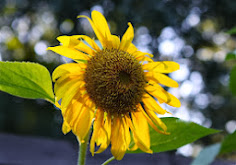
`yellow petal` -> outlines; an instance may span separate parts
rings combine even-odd
[[[159,73],[151,72],[145,72],[145,77],[146,75],[147,80],[152,80],[157,83],[159,83],[169,87],[178,87],[178,83],[167,76],[163,74]]]
[[[59,100],[63,97],[64,97],[65,92],[72,86],[77,83],[79,82],[79,78],[71,78],[67,76],[61,78],[57,81],[56,82],[54,87],[54,91],[57,98],[57,100]]]
[[[91,100],[89,95],[88,95],[85,87],[84,87],[80,88],[81,97],[80,95],[81,99],[76,98],[78,99],[77,100],[84,104],[86,107],[87,108],[94,113],[96,109],[94,108],[95,106],[94,102]]]
[[[154,56],[151,54],[139,51],[137,51],[133,53],[133,56],[139,61],[144,61],[153,62],[153,60],[149,57],[146,56]]]
[[[61,106],[62,108],[66,108],[71,101],[76,94],[78,98],[80,94],[79,89],[79,88],[83,87],[81,86],[85,84],[84,83],[80,81],[73,84],[73,85],[68,88],[66,92],[65,92],[61,102]]]
[[[112,44],[113,48],[118,49],[120,45],[120,38],[118,36],[114,35],[111,36],[112,40]]]
[[[144,52],[138,51],[136,51],[133,55],[137,58],[139,58],[143,57],[148,56],[152,58],[154,56],[152,54]]]
[[[98,109],[96,113],[96,117],[93,128],[94,128],[94,130],[90,143],[90,150],[93,156],[94,154],[94,150],[95,142],[99,148],[95,153],[100,153],[104,151],[109,145],[110,144],[111,128],[111,119],[110,117],[106,118],[104,116],[104,112],[102,110]]]
[[[64,119],[70,126],[70,127],[74,127],[75,123],[83,109],[86,108],[82,105],[84,104],[76,100],[73,100],[69,106],[65,108],[63,108],[61,109],[62,113],[62,115]]]
[[[147,114],[154,123],[155,124],[161,127],[164,131],[165,133],[167,129],[167,128],[165,124],[161,121],[161,119],[157,117],[157,116],[153,111],[147,110],[146,111]]]
[[[57,38],[57,39],[63,46],[68,47],[73,47],[80,43],[81,42],[72,36],[60,36],[58,37]]]
[[[100,12],[94,10],[93,12],[92,10],[91,16],[95,26],[96,26],[97,30],[98,28],[99,30],[102,34],[102,35],[106,37],[110,37],[111,35],[111,33],[109,27],[105,18]]]
[[[138,52],[138,50],[134,44],[132,43],[131,43],[128,48],[127,51],[128,53],[134,56],[135,56],[134,54],[137,50]]]
[[[108,118],[104,121],[104,123],[100,129],[99,135],[97,141],[96,140],[97,145],[101,146],[99,148],[96,152],[96,153],[100,153],[104,151],[109,145],[110,144],[111,128],[111,122],[110,117]]]
[[[158,125],[159,127],[159,123],[156,123],[156,122],[152,120],[146,112],[146,110],[145,112],[140,104],[139,107],[139,108],[143,114],[149,124],[155,131],[159,133],[168,135],[169,133],[166,132],[161,130],[156,126]],[[162,125],[165,124],[161,121],[158,121],[163,123],[160,123],[165,129],[166,127]]]
[[[55,104],[54,105],[58,108],[60,109],[61,107],[59,103],[58,104],[58,100],[56,96],[55,98]]]
[[[134,151],[138,149],[138,147],[136,143],[135,142],[133,146],[130,146],[132,147],[127,149],[130,151]]]
[[[83,71],[86,67],[86,65],[85,64],[69,63],[67,64],[63,64],[59,66],[53,71],[52,75],[52,79],[55,83],[55,80],[64,75],[70,73],[83,73],[80,71]]]
[[[131,23],[128,23],[128,27],[129,26],[122,38],[121,42],[120,47],[121,50],[126,51],[129,47],[132,42],[132,41],[134,37],[134,31],[133,27]]]
[[[153,56],[153,55],[149,53],[138,51],[138,50],[134,44],[130,43],[130,44],[127,50],[126,51],[133,56],[139,61],[145,61],[152,62],[154,61],[150,58],[149,57],[154,57]],[[150,56],[148,57],[146,56]]]
[[[93,21],[88,17],[83,15],[80,15],[76,17],[79,18],[86,18],[88,20],[94,31],[94,32],[96,35],[98,39],[101,43],[104,48],[106,48],[108,44],[106,39],[102,32],[100,30],[102,29],[98,29],[95,25]]]
[[[143,61],[152,62],[154,61],[150,58],[146,56],[144,56],[140,57],[142,56],[135,58],[139,61]]]
[[[71,127],[69,125],[66,121],[64,121],[62,126],[62,130],[63,134],[66,134],[71,131]]]
[[[74,35],[74,37],[78,39],[82,39],[88,43],[94,50],[98,51],[101,49],[99,47],[94,40],[89,37],[85,35]]]
[[[133,134],[133,138],[136,145],[143,151],[148,153],[152,153],[152,149],[151,151],[150,149],[147,145],[146,147],[145,141],[144,143],[143,140],[139,135],[137,132],[138,130],[135,129],[133,123],[132,123],[130,118],[128,117],[126,117],[126,120]]]
[[[117,118],[113,119],[112,127],[111,142],[111,152],[113,155],[117,160],[121,160],[123,158],[126,151],[128,147],[126,144],[125,134],[125,130],[123,122],[120,118]]]
[[[84,139],[88,133],[90,129],[92,123],[93,117],[94,116],[93,112],[88,109],[85,108],[81,113],[77,119],[77,120],[74,127],[72,129],[73,133],[78,136],[80,143],[83,143],[84,141]]]
[[[147,108],[148,109],[154,111],[159,114],[163,114],[162,115],[166,113],[167,111],[162,108],[156,101],[156,100],[151,97],[150,95],[146,94],[144,94],[142,100],[142,101],[145,105]]]
[[[95,136],[94,135],[95,131],[94,129],[90,142],[90,151],[92,156],[94,156],[95,146]]]
[[[118,41],[116,35],[115,37],[113,36],[111,34],[109,27],[105,18],[100,12],[96,11],[92,11],[92,14],[91,14],[93,22],[96,27],[101,33],[104,37],[106,42],[105,47],[108,48],[114,48],[113,46],[115,45],[117,41]],[[115,38],[115,41],[114,39]]]
[[[130,132],[128,124],[127,124],[125,119],[123,117],[122,119],[122,125],[124,129],[124,135],[126,143],[126,148],[128,149],[129,146],[131,141]]]
[[[77,60],[79,59],[82,60],[89,60],[90,58],[89,56],[73,48],[69,48],[65,46],[57,46],[53,47],[48,47],[47,50],[51,50],[55,52],[56,53],[69,58]]]
[[[64,120],[69,124],[71,128],[75,128],[78,120],[80,117],[82,112],[85,111],[92,111],[90,112],[94,114],[94,111],[90,109],[94,108],[94,105],[88,103],[91,102],[87,97],[81,96],[81,97],[75,100],[72,100],[71,104],[69,104],[67,108],[63,109],[61,109]]]
[[[90,151],[92,155],[93,156],[94,156],[95,144],[96,141],[99,135],[100,129],[102,125],[104,115],[104,111],[103,113],[102,111],[98,109],[96,113],[96,115],[93,126],[93,132],[90,143]]]
[[[135,129],[135,133],[134,135],[139,137],[139,139],[143,142],[141,142],[144,146],[145,144],[145,149],[149,149],[147,151],[151,150],[150,149],[150,141],[149,128],[146,118],[144,117],[142,112],[141,111],[131,112],[132,117],[132,121]],[[146,152],[145,150],[144,152]]]
[[[147,70],[155,72],[164,73],[170,73],[175,71],[179,69],[180,68],[178,63],[170,61],[165,61],[161,62],[153,62],[145,64],[142,66],[144,70]]]
[[[62,44],[63,48],[64,47],[70,48],[74,50],[78,50],[86,53],[92,55],[95,53],[94,50],[95,49],[92,49],[82,41],[77,39],[79,39],[79,37],[75,35],[73,36],[61,36],[57,37],[57,41],[58,39]]]
[[[87,54],[92,56],[93,55],[96,53],[95,50],[94,50],[86,44],[84,42],[80,42],[78,45],[74,46],[74,48],[80,51],[87,53]]]
[[[158,101],[164,102],[169,105],[175,107],[180,107],[181,105],[180,101],[174,96],[168,92],[163,88],[159,85],[157,84],[153,84],[155,85],[148,85],[145,89],[147,92],[158,99]]]

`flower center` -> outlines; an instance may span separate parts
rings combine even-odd
[[[88,61],[87,67],[84,76],[85,86],[88,93],[90,97],[94,102],[96,106],[104,111],[109,113],[112,115],[116,115],[125,114],[132,111],[136,111],[137,104],[141,102],[142,96],[144,93],[144,88],[146,83],[143,70],[141,64],[133,56],[126,52],[121,50],[113,49],[104,49],[99,52]]]
[[[125,84],[129,84],[130,82],[130,74],[124,71],[121,71],[119,74],[119,79],[121,82],[121,83]]]

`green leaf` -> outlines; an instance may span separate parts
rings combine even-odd
[[[231,152],[236,151],[236,130],[235,132],[227,136],[222,143],[222,148],[221,146],[220,154],[223,154]]]
[[[25,98],[37,99],[35,98],[45,99],[49,101],[54,102],[54,95],[52,89],[52,84],[50,74],[47,69],[43,66],[39,64],[27,62],[1,62],[0,60],[0,91],[3,91],[13,95]]]
[[[165,135],[157,133],[156,131],[151,128],[150,127],[151,147],[152,151],[156,153],[161,152],[173,150],[178,148],[189,143],[191,143],[200,138],[205,136],[219,132],[218,130],[206,128],[197,124],[196,123],[183,121],[177,118],[173,118],[169,117],[167,118],[161,118],[162,120],[166,125],[168,129],[168,132],[170,132],[170,135]],[[140,153],[143,151],[139,150],[138,150],[131,152],[130,150],[129,153]]]
[[[227,54],[225,59],[226,61],[229,60],[235,60],[236,58],[236,53],[235,52],[231,52]]]
[[[230,84],[229,85],[231,90],[234,95],[236,95],[236,64],[231,71],[230,76]]]
[[[236,34],[236,27],[233,28],[226,32],[229,34],[232,35],[232,34]]]
[[[216,143],[218,144],[211,145],[207,147],[204,148],[194,160],[191,164],[192,165],[208,165],[214,161],[216,156],[217,156],[220,150],[221,145],[220,143]]]

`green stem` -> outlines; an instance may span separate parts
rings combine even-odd
[[[105,161],[102,165],[106,165],[115,159],[115,157],[113,155],[112,157]]]
[[[87,150],[88,142],[90,136],[91,130],[92,129],[91,127],[88,133],[84,139],[84,142],[80,144],[79,150],[78,165],[85,165],[86,158],[86,154]],[[79,140],[78,141],[79,143]]]

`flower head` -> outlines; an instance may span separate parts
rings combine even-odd
[[[47,48],[61,55],[73,59],[76,63],[63,64],[56,68],[52,76],[55,83],[54,89],[56,97],[56,104],[60,107],[64,120],[62,130],[65,134],[72,130],[82,144],[88,132],[92,124],[93,131],[90,143],[90,150],[92,154],[103,152],[111,143],[111,152],[117,160],[121,160],[127,150],[135,150],[138,148],[147,153],[151,153],[150,144],[149,125],[158,132],[163,134],[167,134],[167,128],[163,122],[157,116],[157,114],[164,114],[168,112],[160,106],[154,98],[160,103],[164,103],[176,107],[180,107],[180,103],[178,99],[164,89],[160,84],[170,87],[178,87],[177,83],[164,74],[169,73],[179,69],[179,64],[170,61],[154,62],[151,58],[152,54],[139,51],[132,42],[134,35],[134,30],[131,23],[128,23],[128,28],[121,40],[118,36],[111,34],[106,20],[102,14],[93,10],[91,18],[84,16],[77,16],[80,18],[86,18],[90,23],[96,35],[102,46],[101,49],[94,40],[85,35],[61,36],[57,38],[62,45]],[[130,145],[132,135],[134,145]],[[95,143],[99,148],[95,153]],[[61,101],[60,106],[57,101]]]

